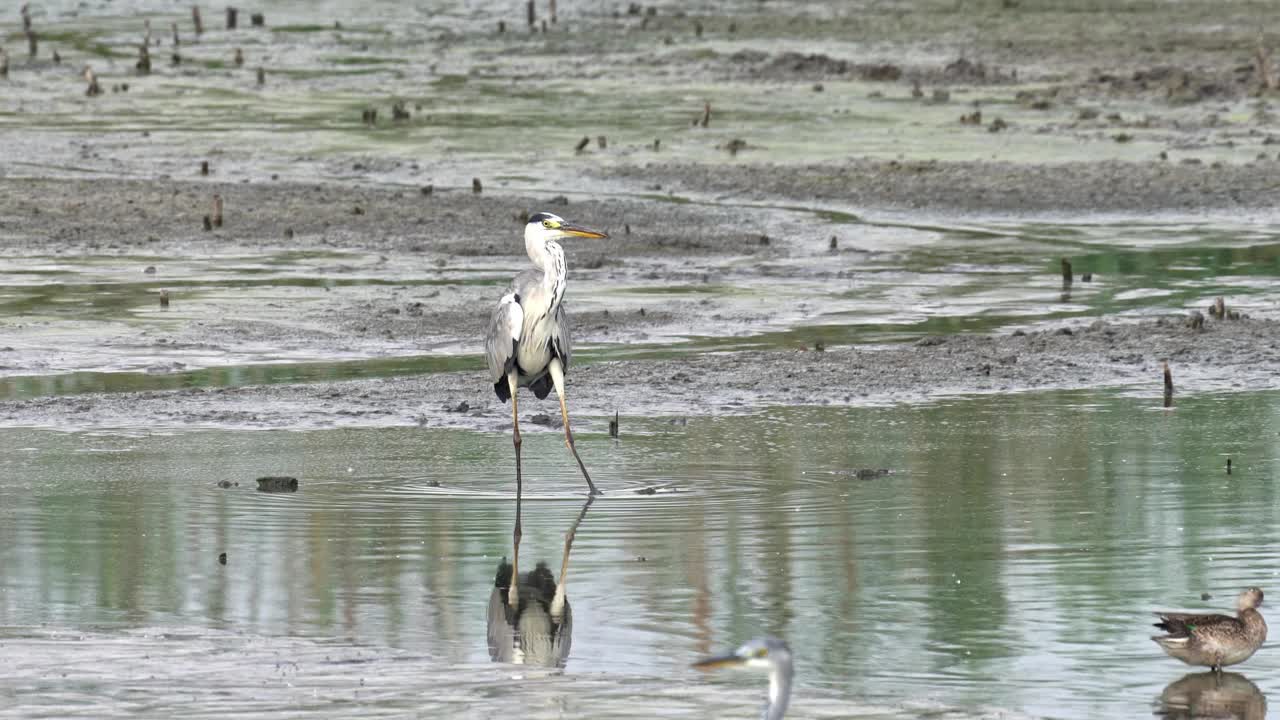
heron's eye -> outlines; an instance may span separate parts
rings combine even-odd
[[[546,228],[550,229],[554,226],[553,225],[552,221],[548,220],[544,220],[542,224]]]

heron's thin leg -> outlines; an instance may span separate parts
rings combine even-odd
[[[589,495],[595,495],[601,494],[592,481],[586,468],[576,450],[570,426],[570,422],[565,399],[563,368],[558,358],[552,358],[549,365],[549,371],[560,402],[566,441],[568,447],[572,453],[589,487]]]
[[[571,526],[566,536],[562,559],[562,564],[554,597],[550,609],[551,616],[557,619],[562,616],[567,588],[566,582],[567,576],[567,569],[572,546],[577,530],[594,500],[594,496],[589,495],[580,513]]]
[[[513,534],[513,554],[512,575],[508,592],[508,605],[514,608],[518,605],[519,555],[519,547],[522,535],[521,524],[522,479],[521,464],[521,437],[518,422],[518,385],[516,376],[514,372],[509,372],[507,378],[511,396],[513,425],[513,442],[515,454],[517,489],[515,518]]]

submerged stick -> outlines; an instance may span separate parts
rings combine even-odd
[[[590,142],[589,136],[585,136],[575,145],[575,151],[579,153],[583,152]]]
[[[24,3],[20,8],[20,13],[23,23],[23,32],[29,32],[32,26],[29,11],[29,3]]]
[[[33,31],[27,31],[26,36],[28,43],[29,57],[34,58],[37,56],[38,50],[38,39],[36,33]]]
[[[557,21],[557,4],[556,0],[549,0],[549,8],[551,23],[556,25]]]
[[[472,187],[473,193],[478,194],[482,192],[482,186],[481,182],[479,178],[473,178],[472,183]]]
[[[260,87],[265,84],[265,69],[261,67],[258,67],[256,73],[257,79],[257,83]]]
[[[237,28],[238,13],[238,9],[229,5],[226,9],[226,30],[233,30]]]
[[[265,18],[263,13],[251,13],[251,27],[265,27]]]
[[[1174,389],[1170,367],[1167,361],[1163,361],[1164,403],[1164,407],[1168,408],[1172,406],[1172,401]]]
[[[205,160],[201,162],[200,169],[200,174],[203,176],[209,176],[209,161]]]
[[[222,227],[223,223],[223,200],[220,194],[213,194],[213,211],[212,224],[216,227]]]
[[[238,47],[234,49],[233,63],[238,67],[242,67],[244,63],[244,57],[243,52],[241,48]]]
[[[1064,286],[1070,286],[1074,280],[1072,266],[1069,260],[1065,257],[1061,259],[1061,267],[1062,281]]]
[[[139,58],[135,65],[138,75],[148,75],[151,71],[151,62],[148,45],[145,42],[139,46]]]
[[[1226,472],[1228,475],[1232,474],[1232,459],[1228,456],[1226,466]]]
[[[202,35],[203,29],[201,14],[198,6],[192,6],[192,17],[195,33],[198,36]]]
[[[3,48],[0,48],[0,78],[7,78],[9,71],[9,63],[7,54]]]
[[[178,26],[176,22],[172,22],[171,25],[172,40],[172,44],[175,50],[180,46],[180,39],[179,35]]]
[[[704,112],[700,123],[701,127],[706,128],[709,126],[709,122],[711,114],[711,107],[709,102],[704,102]]]
[[[526,8],[527,10],[527,24],[531,30],[535,29],[536,23],[536,9],[534,0],[527,0]]]
[[[613,438],[618,438],[619,434],[619,415],[618,411],[615,411],[615,417],[609,422],[609,435]]]
[[[100,95],[102,91],[96,75],[92,69],[87,64],[83,70],[82,75],[88,85],[86,89],[86,95],[91,97]]]
[[[1271,50],[1263,46],[1260,39],[1259,45],[1255,54],[1259,78],[1261,82],[1261,89],[1266,90],[1275,90],[1280,88],[1280,81],[1272,68],[1271,59]]]
[[[161,289],[159,295],[159,304],[162,309],[168,309],[170,301],[169,291],[166,289]]]

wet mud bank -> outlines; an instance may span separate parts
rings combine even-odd
[[[1210,321],[1197,330],[1178,315],[1129,325],[1099,321],[1034,332],[1017,331],[1000,335],[936,335],[914,343],[833,349],[710,353],[664,360],[630,360],[583,364],[572,368],[568,394],[583,431],[604,433],[613,414],[676,417],[748,412],[776,405],[863,405],[928,401],[967,394],[1095,387],[1131,387],[1137,402],[1162,403],[1162,362],[1172,366],[1177,397],[1193,393],[1276,389],[1280,380],[1272,370],[1280,361],[1280,322],[1255,319]],[[307,428],[417,425],[487,430],[503,430],[510,425],[509,406],[497,402],[482,370],[370,380],[57,397],[0,403],[0,425],[76,427],[212,427]],[[521,403],[528,430],[555,429],[560,422],[553,401]]]
[[[692,164],[660,163],[617,169],[608,174],[613,179],[662,185],[677,193],[701,193],[744,201],[764,202],[786,198],[798,202],[828,203],[857,208],[966,213],[1131,213],[1254,210],[1273,211],[1280,161],[1280,156],[1244,165],[1165,162],[1082,162],[1047,164],[979,161],[965,162],[852,160],[812,165],[745,164],[713,167]]]

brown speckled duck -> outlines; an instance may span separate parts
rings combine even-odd
[[[1215,614],[1204,615],[1168,612],[1156,612],[1160,620],[1154,626],[1166,631],[1165,635],[1151,637],[1167,654],[1191,665],[1207,666],[1218,672],[1222,667],[1240,663],[1251,657],[1265,642],[1267,634],[1267,624],[1257,608],[1262,604],[1264,595],[1261,589],[1253,587],[1241,592],[1237,598],[1237,617]]]

